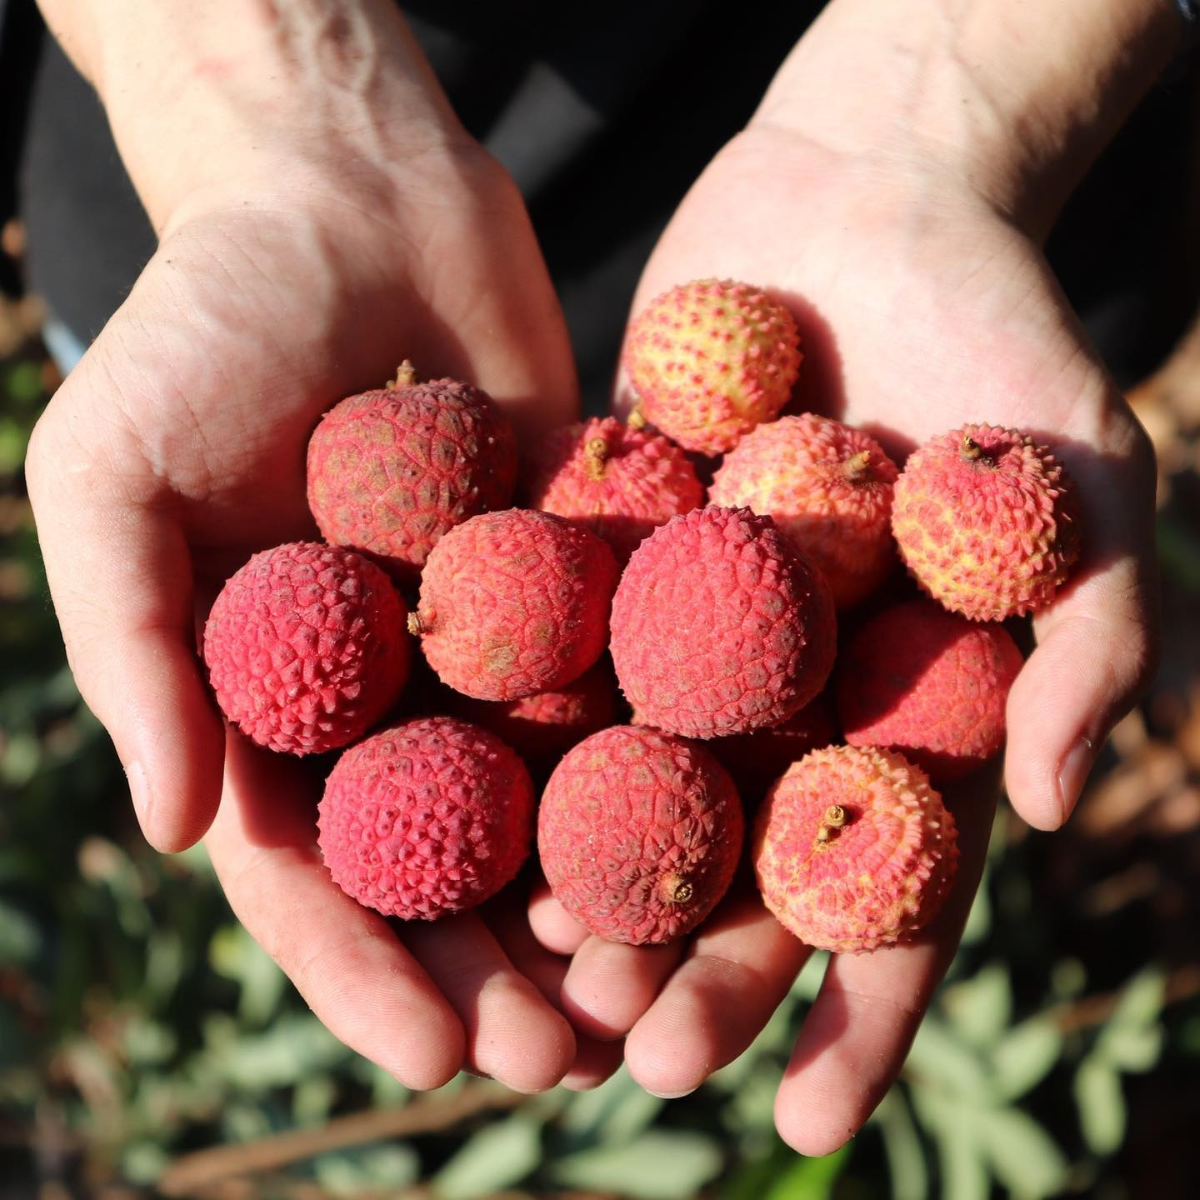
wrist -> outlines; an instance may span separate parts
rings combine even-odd
[[[178,220],[183,209],[237,199],[247,193],[293,195],[333,183],[349,192],[393,179],[417,156],[460,147],[468,140],[394,6],[378,0],[299,0],[279,6],[220,0],[200,5],[120,0],[41,0],[48,22],[65,49],[98,90],[129,173],[159,233]]]
[[[1036,238],[1045,235],[1071,190],[1181,44],[1181,23],[1168,0],[1063,0],[1053,5],[1015,5],[993,0],[951,7],[922,0],[834,0],[785,62],[752,123],[795,131],[839,153],[870,162],[908,165],[918,175],[969,188]],[[847,85],[870,79],[870,88]]]

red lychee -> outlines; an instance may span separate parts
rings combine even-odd
[[[613,600],[611,651],[620,685],[642,722],[666,731],[705,739],[785,722],[821,690],[831,670],[836,648],[836,622],[831,595],[819,572],[787,541],[770,520],[745,510],[709,507],[677,517],[655,531],[632,555]]]
[[[408,624],[420,637],[425,656],[442,681],[459,692],[485,700],[511,700],[559,688],[577,678],[601,656],[607,640],[607,619],[619,568],[606,542],[552,514],[513,509],[477,516],[449,531],[433,550],[422,575],[419,604]]]
[[[318,543],[288,543],[255,555],[227,581],[211,609],[204,631],[204,657],[219,705],[230,721],[255,742],[274,750],[299,755],[319,753],[347,745],[380,719],[397,697],[408,674],[411,650],[405,627],[406,606],[381,569],[355,553]]]
[[[984,425],[969,425],[931,440],[911,455],[895,487],[891,526],[901,554],[916,582],[944,607],[975,620],[995,621],[1040,610],[1048,606],[1079,555],[1079,519],[1076,499],[1065,472],[1048,449],[1019,431]]]
[[[814,413],[783,417],[755,428],[726,456],[709,490],[709,501],[722,506],[744,506],[767,516],[810,557],[826,577],[838,608],[847,608],[863,600],[883,582],[896,560],[890,526],[892,493],[898,470],[879,444],[866,433]]]
[[[767,907],[785,927],[808,945],[838,953],[859,953],[898,941],[926,925],[939,911],[954,879],[958,860],[956,823],[922,772],[896,753],[871,747],[833,747],[815,751],[791,767],[770,791],[754,828],[753,852],[757,881]]]
[[[417,384],[410,364],[404,364],[394,385],[344,399],[326,414],[312,436],[308,450],[308,503],[326,540],[371,554],[403,584],[414,583],[433,546],[449,529],[478,513],[510,505],[517,474],[516,440],[506,416],[482,390],[448,378]]]
[[[853,638],[838,664],[838,712],[848,744],[884,746],[900,753],[926,771],[934,782],[942,786],[969,774],[1000,749],[1005,739],[1005,708],[1008,692],[1022,665],[1022,654],[1003,626],[973,623],[923,599],[886,610],[868,621]]]
[[[686,449],[713,456],[730,450],[744,434],[761,422],[774,419],[788,399],[801,362],[796,324],[788,309],[762,291],[745,283],[707,279],[681,285],[656,298],[636,317],[629,332],[624,353],[625,367],[645,418]]]
[[[534,796],[527,770],[517,754],[490,733],[451,717],[416,719],[378,733],[344,752],[327,780],[318,818],[320,850],[335,882],[356,901],[391,917],[428,920],[474,907],[492,896],[514,877],[528,853],[532,841]]]
[[[555,513],[595,533],[610,544],[619,562],[623,564],[641,541],[657,526],[702,504],[703,494],[694,469],[682,451],[663,436],[631,429],[613,418],[595,419],[555,431],[546,438],[532,455],[527,485],[528,501],[532,507]]]
[[[693,743],[643,727],[617,726],[596,733],[569,751],[555,770],[544,793],[538,820],[538,847],[541,864],[553,893],[569,913],[602,939],[633,944],[659,944],[686,934],[704,919],[726,891],[738,862],[743,836],[743,816],[734,783],[713,756]]]

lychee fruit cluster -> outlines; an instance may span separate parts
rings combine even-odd
[[[307,455],[307,497],[325,542],[290,543],[256,555],[227,582],[208,618],[202,646],[214,693],[227,718],[256,743],[294,756],[344,750],[327,774],[317,839],[334,885],[388,917],[431,919],[480,905],[517,876],[536,838],[540,866],[561,906],[596,937],[637,945],[666,943],[697,930],[721,901],[741,860],[745,804],[760,805],[749,854],[764,902],[786,927],[811,945],[855,954],[911,936],[935,916],[956,876],[956,825],[938,793],[1002,749],[1007,694],[1022,657],[1000,620],[1047,606],[1080,553],[1079,502],[1054,454],[1021,432],[977,423],[931,440],[898,469],[874,436],[815,413],[779,417],[800,368],[797,325],[785,306],[749,284],[705,279],[671,289],[632,322],[624,363],[639,402],[629,423],[593,418],[524,448],[524,474],[517,487],[517,443],[502,411],[479,388],[447,378],[421,385],[407,366],[391,386],[336,403],[315,428]],[[928,600],[891,568],[902,559]]]
[[[624,365],[644,418],[685,449],[711,455],[731,450],[755,425],[775,418],[789,398],[801,361],[797,326],[788,308],[758,289],[743,283],[710,279],[681,285],[654,299],[634,320],[626,342]]]

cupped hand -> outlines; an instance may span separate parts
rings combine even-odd
[[[342,171],[298,161],[294,180],[286,156],[244,188],[207,190],[172,213],[157,251],[130,295],[55,396],[36,430],[28,460],[29,485],[55,603],[80,691],[114,738],[146,837],[162,851],[180,850],[202,836],[235,913],[289,974],[314,1010],[339,1037],[413,1087],[437,1086],[465,1066],[524,1090],[555,1083],[574,1061],[574,1034],[542,994],[558,992],[550,959],[500,911],[398,930],[342,894],[322,866],[315,844],[316,782],[303,764],[256,749],[222,726],[196,658],[196,626],[224,579],[258,549],[317,534],[305,502],[305,448],[321,412],[346,395],[384,383],[408,357],[424,378],[450,374],[485,387],[525,432],[567,421],[576,407],[576,384],[564,326],[520,198],[508,176],[472,142],[443,138],[395,165],[348,161]]]
[[[1068,817],[1097,749],[1146,681],[1154,657],[1153,460],[1149,444],[1080,329],[1036,243],[966,183],[915,157],[840,153],[827,144],[760,120],[723,150],[690,192],[651,256],[632,310],[679,282],[706,277],[737,278],[765,287],[790,307],[799,320],[806,355],[799,387],[801,405],[871,430],[894,455],[970,421],[1025,429],[1053,447],[1075,479],[1083,509],[1083,554],[1071,580],[1034,624],[1038,644],[1012,689],[1008,705],[1007,790],[1017,812],[1038,829],[1054,829]],[[782,998],[810,951],[771,919],[750,888],[732,897],[687,947],[637,949],[588,939],[550,897],[536,897],[530,915],[545,946],[574,956],[563,990],[568,1012],[579,1029],[595,1037],[627,1037],[625,1056],[632,1075],[650,1091],[670,1096],[687,1092],[746,1048]],[[789,1143],[805,1153],[830,1153],[861,1126],[897,1074],[932,993],[952,958],[981,870],[995,802],[996,784],[989,778],[949,793],[963,851],[959,878],[944,913],[912,942],[861,956],[835,957],[800,1034],[775,1105],[778,1129]],[[630,400],[619,382],[618,406]]]

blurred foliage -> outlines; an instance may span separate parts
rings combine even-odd
[[[79,699],[63,657],[20,473],[25,443],[54,376],[31,337],[0,369],[0,1197],[376,1197],[613,1196],[652,1200],[812,1200],[819,1197],[919,1197],[1200,1195],[1190,1114],[1200,1110],[1200,965],[1197,961],[1195,868],[1200,859],[1200,709],[1195,639],[1178,638],[1184,665],[1123,728],[1075,824],[1055,839],[1030,833],[1001,812],[962,949],[915,1042],[903,1076],[860,1136],[834,1156],[809,1160],[793,1155],[773,1132],[772,1103],[796,1029],[819,984],[825,956],[817,955],[751,1049],[689,1098],[668,1103],[643,1093],[623,1071],[592,1093],[515,1097],[493,1084],[464,1078],[421,1098],[338,1045],[229,914],[202,849],[163,859],[144,846],[129,815],[122,777],[105,736]],[[1164,514],[1168,599],[1196,588],[1196,516]]]

